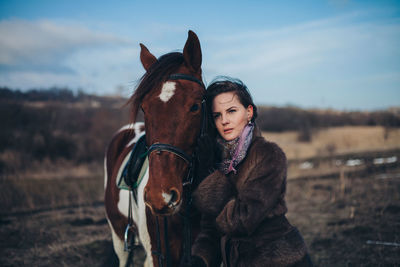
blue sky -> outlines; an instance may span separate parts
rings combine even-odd
[[[189,29],[196,32],[200,40],[203,53],[203,79],[209,83],[216,75],[227,75],[242,79],[248,86],[257,104],[284,106],[289,104],[307,108],[331,108],[345,110],[368,110],[381,109],[400,105],[400,1],[354,1],[350,0],[280,1],[127,1],[10,1],[0,0],[0,85],[25,90],[32,88],[65,87],[104,95],[121,94],[128,97],[144,72],[139,60],[139,43],[144,43],[156,57],[168,52],[182,50]]]

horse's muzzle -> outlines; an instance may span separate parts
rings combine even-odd
[[[145,204],[149,207],[154,215],[171,215],[179,211],[180,206],[182,201],[181,194],[178,189],[172,188],[166,192],[161,192],[161,193],[152,191],[151,195],[145,187],[144,196],[144,200]]]

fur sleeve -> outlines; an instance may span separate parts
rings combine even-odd
[[[217,225],[222,232],[226,234],[235,235],[245,234],[250,235],[259,225],[270,214],[277,204],[285,191],[286,179],[286,157],[280,148],[275,144],[269,142],[268,150],[263,151],[263,159],[253,167],[244,183],[238,190],[238,196],[228,202],[218,216],[216,220]]]
[[[221,171],[217,170],[204,179],[192,195],[194,204],[199,210],[201,212],[205,214],[212,215],[215,217],[219,214],[228,201],[234,197],[236,191],[234,187],[225,175]]]

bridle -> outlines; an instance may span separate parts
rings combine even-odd
[[[190,220],[192,200],[191,198],[192,190],[192,185],[194,180],[196,167],[196,156],[194,152],[190,157],[184,150],[170,144],[156,142],[150,145],[147,151],[148,157],[152,152],[159,151],[165,151],[174,154],[184,160],[189,165],[187,177],[182,181],[184,191],[183,192],[183,197],[185,210],[181,215],[183,218],[184,227],[183,232],[184,236],[183,245],[183,254],[182,259],[187,262],[190,262],[191,252],[191,224]],[[161,241],[158,217],[156,218],[157,236],[157,250],[151,252],[158,257],[158,262],[160,267],[163,267],[163,259],[166,259],[166,266],[170,267],[171,265],[168,241],[168,233],[167,229],[168,225],[168,221],[166,216],[164,216],[164,243],[166,248],[165,255],[161,252]],[[201,80],[191,75],[178,73],[170,75],[167,80],[185,80],[197,83],[205,90],[205,86]],[[207,110],[205,98],[204,96],[201,103],[202,119],[202,124],[200,134],[200,136],[204,136],[207,132]]]

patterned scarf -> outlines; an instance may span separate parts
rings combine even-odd
[[[235,168],[244,158],[246,155],[251,142],[254,125],[253,123],[248,123],[244,128],[241,134],[235,139],[230,141],[226,141],[218,136],[217,141],[220,145],[222,149],[222,162],[218,165],[219,170],[225,174],[229,174],[232,170],[236,175],[237,170]]]

